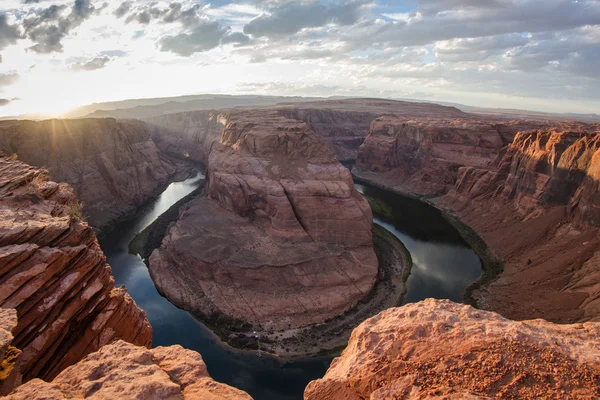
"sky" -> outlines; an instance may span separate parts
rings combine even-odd
[[[360,0],[346,1],[312,0],[303,1],[273,0],[262,1],[142,0],[0,0],[0,116],[34,113],[57,115],[79,105],[124,99],[210,93],[318,96],[349,96],[422,99],[489,107],[515,108],[553,112],[600,113],[600,0]]]

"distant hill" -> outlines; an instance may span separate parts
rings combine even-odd
[[[319,100],[324,98],[312,97],[298,97],[242,95],[238,96],[230,95],[208,95],[185,96],[118,101],[120,102],[96,103],[76,109],[64,115],[68,118],[90,117],[95,118],[111,117],[118,118],[135,118],[139,119],[173,113],[200,110],[221,109],[248,106],[264,106],[273,105],[284,102],[303,102]]]

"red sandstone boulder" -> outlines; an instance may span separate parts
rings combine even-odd
[[[29,400],[34,399],[63,400],[77,398],[112,399],[149,399],[222,400],[252,399],[245,392],[217,382],[211,379],[200,355],[196,352],[184,349],[180,346],[158,347],[150,350],[143,347],[139,347],[123,341],[119,341],[103,347],[98,351],[87,356],[76,364],[66,369],[50,382],[45,382],[39,379],[32,380],[19,387],[7,397],[7,400]]]

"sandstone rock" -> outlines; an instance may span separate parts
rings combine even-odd
[[[0,308],[0,396],[6,395],[21,383],[22,376],[20,372],[20,358],[21,352],[11,345],[13,338],[12,331],[17,325],[17,315],[16,310],[7,308]]]
[[[51,120],[38,122],[28,121],[11,121],[0,123],[0,150],[8,154],[17,154],[20,160],[34,166],[47,168],[55,180],[71,184],[84,206],[83,210],[89,223],[94,227],[101,228],[126,215],[151,197],[160,187],[168,182],[168,178],[177,171],[177,165],[160,154],[151,139],[152,129],[142,122],[133,120],[117,121],[113,119],[80,119],[78,120]]]
[[[90,226],[79,219],[81,211],[73,190],[66,184],[59,184],[49,181],[45,172],[4,156],[0,156],[0,307],[17,309],[19,323],[13,330],[13,345],[22,351],[20,371],[26,380],[38,377],[50,380],[66,367],[78,361],[87,354],[116,339],[123,339],[141,345],[149,346],[151,342],[151,328],[145,316],[125,290],[116,288],[108,265]]]
[[[178,345],[148,349],[119,340],[103,347],[98,351],[90,354],[76,364],[66,369],[50,382],[35,379],[21,386],[8,396],[6,400],[27,400],[34,399],[63,400],[75,398],[108,399],[140,399],[149,400],[154,399],[217,400],[252,399],[245,392],[214,381],[210,377],[200,355],[196,352],[184,349]]]
[[[401,187],[405,191],[421,196],[432,196],[447,193],[456,184],[459,168],[470,167],[479,168],[484,167],[496,157],[508,138],[512,139],[521,123],[502,124],[468,117],[461,119],[443,119],[436,116],[410,119],[386,116],[376,119],[371,125],[369,135],[359,150],[356,165],[355,174],[366,177],[373,177],[389,186]]]
[[[371,232],[372,216],[368,204],[354,188],[350,172],[340,165],[326,143],[303,122],[286,118],[274,111],[241,111],[228,113],[220,141],[213,144],[208,161],[206,192],[208,198],[200,198],[189,203],[181,212],[177,223],[170,229],[161,246],[150,256],[150,272],[157,286],[175,304],[201,315],[222,314],[249,322],[280,329],[320,323],[349,309],[372,289],[377,273],[377,261],[373,250]]]
[[[514,322],[495,314],[445,300],[430,300],[387,310],[363,322],[353,333],[347,347],[339,358],[335,359],[324,377],[309,384],[305,391],[305,399],[383,399],[398,398],[409,399],[454,398],[467,399],[500,397],[513,399],[532,398],[592,399],[600,397],[600,324],[592,323],[569,325],[557,325],[541,320]]]

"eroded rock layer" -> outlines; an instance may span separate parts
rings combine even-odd
[[[385,116],[377,119],[371,124],[369,135],[359,150],[357,160],[355,173],[367,177],[372,176],[389,186],[401,186],[404,191],[420,196],[433,196],[447,193],[454,185],[458,177],[458,169],[465,166],[476,167],[483,167],[493,160],[502,148],[511,141],[520,128],[534,126],[536,122],[516,121],[500,123],[468,117],[460,119],[446,119],[438,117],[414,118],[400,118],[393,116]]]
[[[598,227],[600,221],[597,172],[600,156],[598,126],[591,125],[578,130],[540,130],[521,133],[487,168],[462,168],[455,188],[446,197],[439,200],[440,204],[451,208],[467,223],[477,229],[489,244],[505,260],[505,271],[500,278],[486,288],[476,292],[475,296],[483,307],[498,311],[511,318],[522,319],[536,316],[559,322],[569,322],[600,319],[600,267],[598,263],[600,240]]]
[[[151,328],[145,316],[125,290],[115,288],[109,267],[90,226],[81,220],[81,207],[71,187],[64,183],[58,184],[49,180],[45,172],[5,156],[0,156],[0,307],[17,309],[18,323],[12,332],[14,339],[11,344],[22,351],[20,371],[25,380],[37,377],[51,379],[64,369],[105,344],[119,338],[141,345],[149,346],[151,342]]]
[[[595,260],[600,243],[598,228],[600,216],[598,209],[598,126],[571,122],[512,121],[501,124],[475,120],[411,120],[383,117],[373,122],[369,136],[359,150],[355,174],[384,186],[419,196],[433,197],[434,203],[455,213],[468,225],[475,229],[504,263],[504,273],[492,284],[473,293],[478,305],[513,319],[543,318],[557,322],[573,322],[600,318],[600,268]],[[509,137],[513,142],[503,147]]]
[[[375,282],[377,271],[377,260],[373,250],[371,231],[372,215],[368,204],[354,188],[350,172],[340,165],[326,143],[303,122],[286,118],[274,111],[238,111],[224,116],[225,125],[219,142],[214,143],[208,159],[206,197],[198,198],[184,207],[177,222],[166,235],[161,247],[153,252],[149,263],[152,277],[158,287],[173,302],[195,313],[204,315],[219,314],[277,329],[303,326],[318,323],[344,312],[369,293]]]
[[[193,351],[184,349],[178,345],[148,349],[130,344],[124,341],[116,341],[87,356],[76,364],[66,369],[50,382],[35,379],[24,384],[8,396],[6,400],[29,400],[33,399],[62,400],[77,398],[112,399],[173,399],[196,400],[251,400],[250,396],[242,391],[212,380],[200,355]]]
[[[22,377],[20,369],[20,361],[21,351],[12,345],[12,341],[14,337],[12,334],[13,329],[17,326],[17,315],[16,310],[7,308],[0,308],[0,397],[9,393],[17,386],[21,383]]]
[[[508,320],[495,313],[482,311],[445,300],[430,300],[386,310],[364,322],[354,330],[347,347],[339,358],[335,359],[324,377],[309,384],[305,391],[305,400],[344,399],[458,399],[503,398],[514,399],[537,398],[560,399],[594,399],[600,397],[600,324],[592,323],[569,325],[557,325],[541,320],[517,322]]]
[[[160,154],[151,138],[152,128],[143,122],[131,120],[117,121],[113,119],[82,119],[78,120],[18,121],[9,121],[0,123],[0,150],[8,154],[17,154],[19,159],[31,165],[47,168],[56,181],[69,183],[73,186],[79,199],[83,202],[85,215],[92,226],[102,228],[133,211],[152,196],[160,187],[168,182],[169,176],[177,172],[177,165]]]

